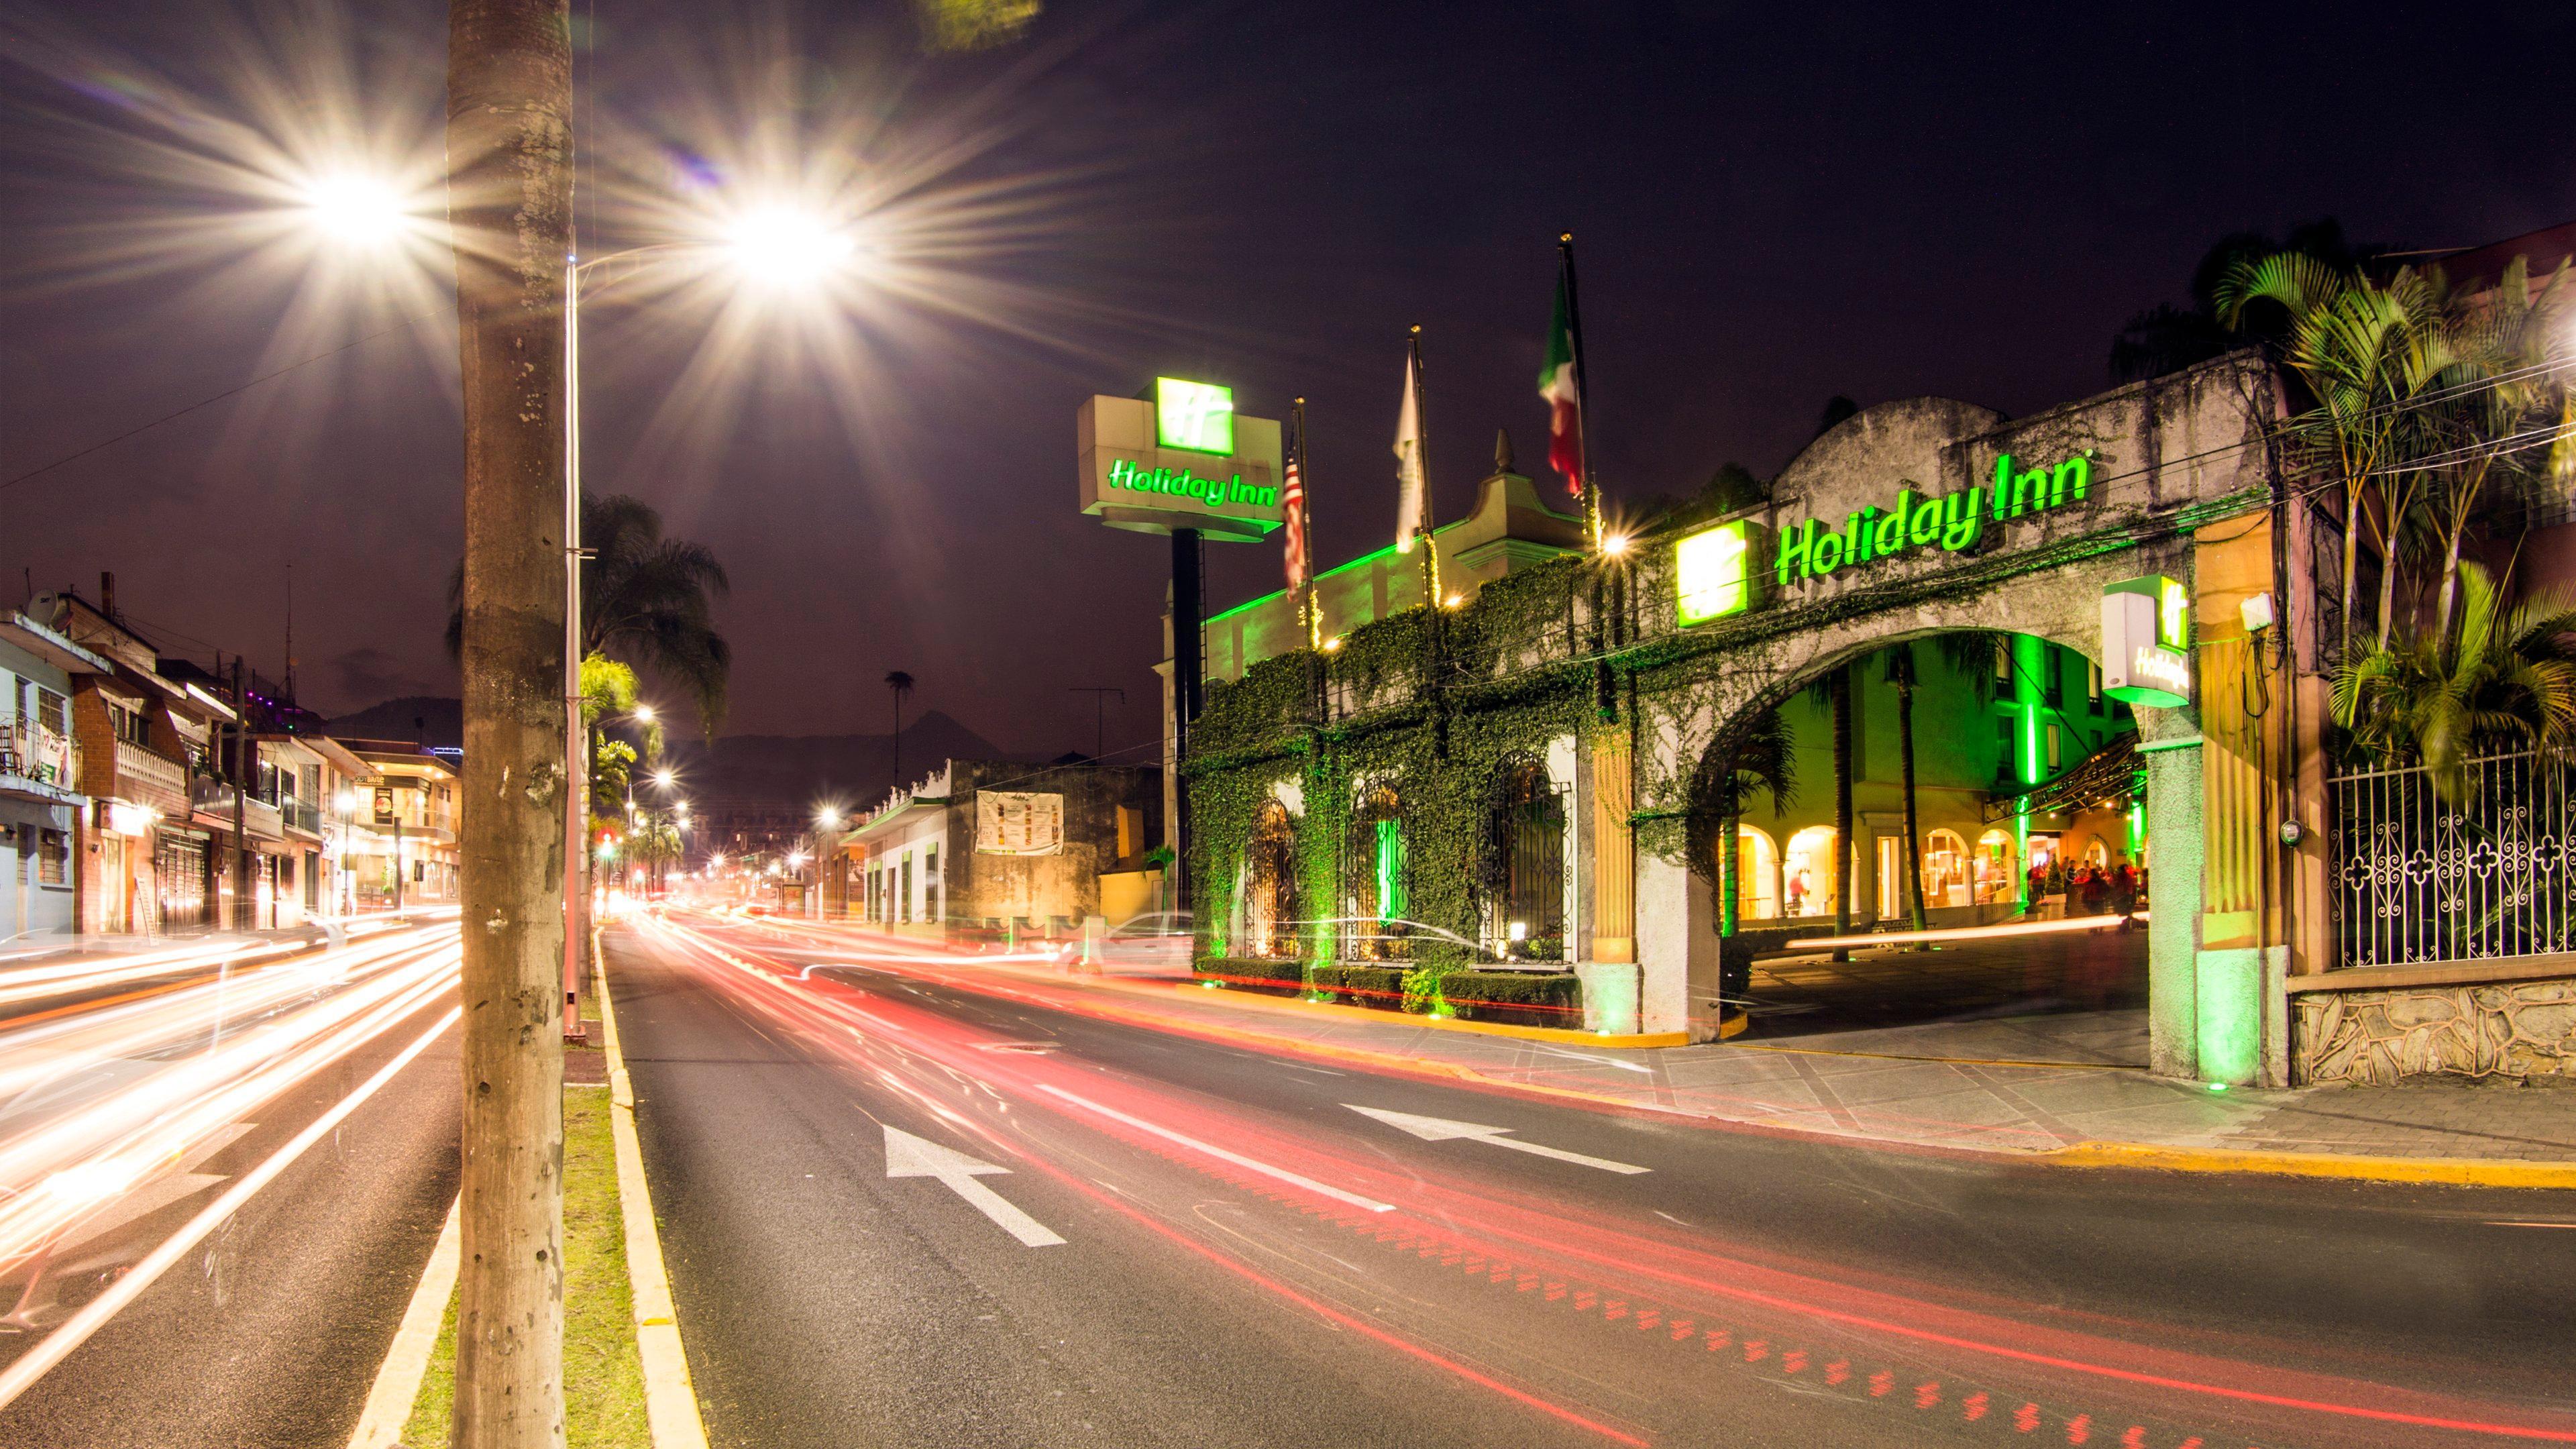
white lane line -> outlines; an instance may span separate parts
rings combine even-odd
[[[1525,1141],[1508,1135],[1513,1129],[1415,1115],[1345,1103],[1345,1107],[1426,1141],[1469,1140],[1619,1174],[1642,1174],[1652,1170],[1645,1167],[1580,1154]]]
[[[887,1178],[933,1177],[1027,1247],[1060,1245],[1067,1241],[975,1179],[985,1175],[1007,1175],[1010,1170],[978,1159],[888,1125],[884,1130]]]
[[[459,1275],[461,1255],[460,1199],[454,1201],[428,1263],[375,1380],[347,1449],[399,1449],[399,1437],[409,1419]]]
[[[1052,1084],[1041,1084],[1039,1089],[1109,1118],[1224,1161],[1371,1212],[1394,1211],[1394,1205],[1376,1201],[1202,1141],[1089,1100]]]
[[[331,1132],[461,1018],[461,1007],[450,1007],[433,1026],[345,1098],[316,1119],[261,1164],[236,1180],[231,1187],[116,1281],[0,1373],[0,1407],[7,1406],[103,1326],[319,1140]]]

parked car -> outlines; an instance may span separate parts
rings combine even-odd
[[[1101,969],[1134,974],[1165,974],[1183,978],[1191,974],[1195,936],[1193,919],[1190,911],[1142,913],[1108,930],[1100,944]]]

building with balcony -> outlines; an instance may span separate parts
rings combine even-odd
[[[24,614],[0,614],[0,951],[72,932],[76,926],[75,839],[88,800],[78,789],[79,768],[70,719],[74,677],[112,672],[112,663]]]
[[[113,575],[102,575],[101,599],[95,605],[69,590],[38,594],[25,612],[33,622],[107,664],[106,668],[71,676],[70,720],[79,792],[89,798],[73,843],[77,931],[145,934],[207,927],[225,918],[224,903],[232,895],[228,833],[219,840],[194,777],[213,773],[219,724],[237,717],[231,707],[199,685],[171,678],[152,642],[122,622],[115,608]]]
[[[339,739],[332,742],[369,771],[357,788],[355,807],[348,815],[340,860],[350,874],[353,905],[358,911],[406,909],[423,905],[452,904],[459,900],[457,809],[461,763],[457,754],[403,741]]]

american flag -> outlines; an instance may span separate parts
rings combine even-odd
[[[1308,564],[1305,507],[1301,471],[1301,460],[1292,453],[1284,466],[1285,562],[1287,586],[1292,591],[1302,589],[1307,582]]]

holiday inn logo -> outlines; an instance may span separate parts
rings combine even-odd
[[[1232,503],[1268,508],[1278,506],[1278,488],[1246,484],[1239,472],[1228,478],[1202,478],[1188,469],[1146,468],[1136,462],[1122,459],[1110,463],[1106,481],[1111,488],[1189,498],[1217,507]]]

